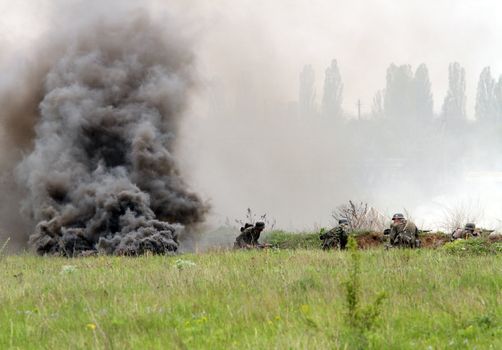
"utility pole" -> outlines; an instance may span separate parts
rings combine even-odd
[[[357,103],[358,111],[358,120],[362,119],[361,118],[361,101],[359,98]]]

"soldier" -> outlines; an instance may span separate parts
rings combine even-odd
[[[236,239],[234,246],[236,248],[256,248],[262,246],[258,242],[261,233],[265,227],[265,222],[256,222],[255,226],[246,223],[245,228],[241,229],[241,233]]]
[[[464,229],[458,228],[452,233],[452,240],[461,239],[467,239],[473,237],[478,237],[480,232],[476,231],[475,223],[466,223]]]
[[[418,248],[420,245],[420,241],[418,237],[418,229],[414,223],[405,219],[404,215],[400,213],[395,213],[392,218],[392,223],[390,227],[390,245],[393,247],[401,247]]]
[[[320,235],[320,239],[323,240],[321,246],[323,250],[328,250],[333,248],[337,248],[342,250],[345,249],[348,239],[348,225],[349,223],[347,219],[340,219],[338,222],[338,226]]]

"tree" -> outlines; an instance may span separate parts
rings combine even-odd
[[[372,106],[372,116],[375,118],[382,118],[384,115],[383,98],[384,100],[385,91],[383,90],[378,90],[373,99]]]
[[[312,116],[315,111],[315,86],[314,88],[315,80],[315,73],[313,67],[310,65],[305,65],[300,75],[299,100],[300,116]]]
[[[425,64],[421,64],[416,70],[414,76],[410,65],[404,65],[398,66],[391,64],[387,70],[387,76],[386,87],[384,97],[384,114],[391,119],[399,118],[404,121],[413,119],[418,120],[431,119],[433,115],[433,96],[431,90],[431,84],[429,78],[428,70]],[[382,97],[378,94],[373,101],[373,115],[378,109],[379,99]]]
[[[387,70],[386,85],[384,103],[384,110],[386,117],[393,119],[405,117],[411,113],[412,109],[412,86],[413,76],[410,64],[406,65],[396,66],[395,64],[391,64]]]
[[[502,120],[502,75],[501,75],[498,80],[496,84],[494,89],[495,103],[497,118],[498,120]]]
[[[429,78],[428,70],[425,64],[421,64],[416,70],[415,75],[413,82],[414,104],[414,108],[417,119],[422,120],[424,119],[429,120],[433,117],[433,96],[431,90],[431,84]]]
[[[454,63],[450,63],[449,68],[449,88],[442,107],[442,115],[445,120],[462,120],[466,119],[466,99],[465,90],[466,86],[465,81],[465,69],[456,62]]]
[[[322,115],[329,117],[338,118],[342,116],[342,103],[343,85],[337,62],[335,59],[333,59],[330,66],[326,69],[325,74],[324,89],[323,93],[322,106]]]
[[[482,71],[478,82],[477,91],[476,103],[475,108],[475,115],[477,120],[486,122],[491,121],[495,121],[497,116],[497,110],[495,94],[495,80],[491,77],[490,67],[485,67]]]

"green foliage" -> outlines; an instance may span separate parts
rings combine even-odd
[[[264,237],[264,241],[269,244],[275,247],[283,249],[320,249],[321,240],[319,239],[320,233],[290,233],[283,231],[271,231]]]
[[[197,265],[192,261],[183,259],[180,258],[175,261],[174,266],[181,270],[195,266]]]
[[[320,249],[321,244],[320,235],[326,231],[323,227],[319,233],[292,233],[281,231],[271,231],[264,236],[263,240],[275,247],[283,249]],[[487,238],[479,238],[481,239],[459,240],[446,244],[443,249],[449,253],[474,254],[490,254],[502,252],[502,242],[492,242]],[[383,246],[383,238],[373,231],[351,231],[349,235],[356,238],[362,248]],[[432,232],[430,233],[420,233],[423,248],[435,248],[443,246],[448,239],[442,232]]]
[[[470,254],[472,255],[489,254],[493,254],[502,253],[502,242],[491,243],[488,239],[484,238],[473,238],[468,240],[459,239],[452,242],[447,243],[442,247],[445,251],[451,254],[455,254],[466,255]]]
[[[351,258],[352,251],[341,251],[266,249],[242,251],[224,251],[173,256],[114,257],[102,256],[71,259],[25,255],[4,257],[0,271],[0,349],[288,349],[351,349],[363,347],[369,349],[477,349],[502,348],[502,306],[500,302],[502,254],[491,254],[458,256],[441,250],[358,250],[356,260]],[[349,281],[354,261],[358,262],[354,298],[352,302],[355,328],[348,324],[347,286],[339,281]],[[183,268],[178,268],[178,259],[194,264],[180,263]],[[381,289],[387,291],[387,300],[380,293]]]
[[[348,250],[350,251],[351,263],[349,273],[349,277],[345,284],[346,291],[347,313],[348,322],[351,327],[355,328],[359,328],[359,305],[360,283],[359,279],[360,267],[360,255],[358,251],[356,240],[352,237],[349,237],[348,242]]]
[[[375,328],[377,319],[381,312],[381,307],[383,302],[386,297],[386,293],[382,292],[378,293],[377,297],[373,302],[366,305],[361,305],[361,297],[362,291],[360,279],[360,273],[361,269],[360,264],[361,257],[356,240],[353,236],[349,236],[347,247],[350,253],[350,263],[348,280],[345,283],[346,315],[349,328],[349,338],[353,346],[357,348],[367,348],[367,342],[366,333]]]
[[[320,249],[321,243],[320,236],[327,231],[325,228],[321,228],[319,233],[314,233],[307,232],[301,233],[292,233],[278,230],[267,233],[264,239],[265,242],[270,244],[275,247],[283,249]],[[360,237],[371,234],[373,232],[362,230],[357,231],[351,231],[350,236]]]

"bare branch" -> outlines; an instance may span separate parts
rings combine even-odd
[[[332,217],[337,221],[341,219],[346,219],[349,221],[349,225],[352,230],[361,230],[382,231],[386,225],[387,218],[367,203],[363,202],[356,203],[350,200],[348,204],[345,204],[338,207],[332,212]]]

